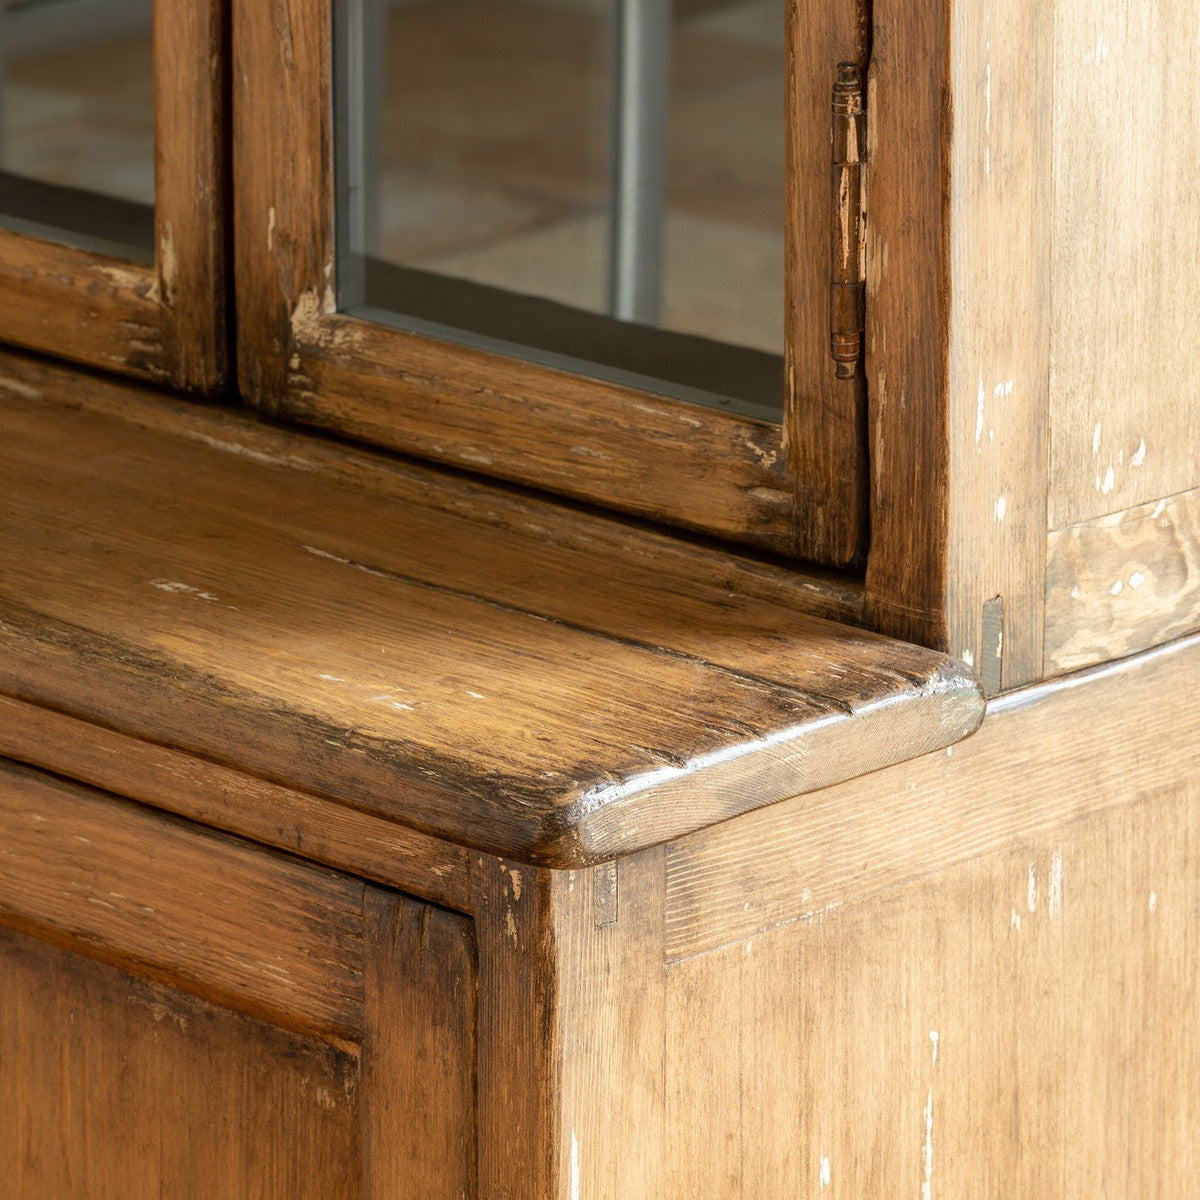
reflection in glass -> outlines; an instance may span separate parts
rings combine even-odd
[[[153,71],[151,37],[153,0],[0,0],[0,223],[77,243],[98,241],[144,257],[153,247],[154,159]]]
[[[338,11],[339,288],[342,306],[397,325],[483,344],[607,377],[652,377],[663,391],[777,418],[782,392],[783,298],[784,11],[780,0],[559,0],[343,0]]]

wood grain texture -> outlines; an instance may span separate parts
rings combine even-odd
[[[564,1154],[560,1108],[561,1085],[558,1067],[562,1031],[558,1016],[558,979],[553,876],[551,872],[481,855],[472,861],[473,912],[476,924],[479,1000],[478,1006],[476,1099],[479,1127],[476,1194],[493,1200],[576,1199],[561,1187],[569,1172],[569,1147]]]
[[[672,1099],[670,1197],[710,1196],[1051,1195],[1078,1200],[1110,1192],[1182,1200],[1191,1194],[1197,1165],[1195,1073],[1200,1067],[1200,1043],[1193,1018],[1200,995],[1189,957],[1199,935],[1196,870],[1200,848],[1200,813],[1195,785],[1178,777],[1158,791],[1124,798],[1080,821],[1021,836],[1005,848],[672,967],[668,975],[668,1089]]]
[[[1200,663],[1200,638],[1190,637],[1144,655],[1015,692],[991,704],[984,726],[972,740],[935,754],[682,840],[667,848],[667,954],[672,958],[686,958],[790,922],[820,920],[850,903],[986,854],[1001,852],[1022,837],[1037,836],[1195,774],[1200,767],[1190,681]]]
[[[788,119],[785,167],[787,255],[785,303],[787,405],[785,435],[795,492],[796,554],[806,559],[843,565],[863,561],[868,531],[868,478],[865,376],[838,380],[829,348],[830,272],[828,248],[832,218],[828,181],[830,172],[831,96],[839,62],[851,61],[866,67],[870,36],[867,5],[854,2],[814,5],[787,4],[787,77]]]
[[[476,1195],[476,1106],[475,1101],[477,976],[473,925],[468,918],[371,888],[364,907],[368,933],[361,1091],[364,1117],[364,1195],[371,1200],[465,1200]]]
[[[155,5],[156,259],[151,266],[6,230],[0,232],[0,336],[19,345],[121,373],[206,394],[220,392],[226,377],[223,78],[225,8],[221,0],[199,0],[193,3]]]
[[[258,1200],[281,1196],[302,1200],[362,1196],[357,1150],[359,1097],[356,1059],[337,1049],[0,928],[0,1153],[5,1195],[16,1200],[160,1200]]]
[[[868,78],[868,156],[869,160],[866,365],[869,399],[871,549],[867,569],[867,623],[923,645],[952,648],[945,604],[949,577],[949,507],[951,503],[949,385],[951,134],[952,113],[948,77],[951,48],[950,4],[899,0],[874,0],[872,53]]]
[[[461,847],[343,805],[242,772],[209,760],[0,694],[0,755],[7,757],[276,848],[461,911],[469,908],[468,852]]]
[[[234,140],[240,185],[235,207],[240,379],[244,396],[264,410],[397,449],[562,492],[568,495],[788,554],[800,551],[842,563],[856,556],[858,530],[848,530],[853,514],[829,514],[827,530],[799,545],[794,517],[807,525],[820,516],[798,508],[780,428],[626,386],[418,336],[336,311],[330,92],[330,10],[328,0],[236,4],[234,34],[236,112],[254,115],[235,124]],[[793,395],[804,393],[810,442],[828,420],[839,425],[839,447],[852,425],[818,399],[819,384],[794,383]],[[824,340],[826,302],[800,316],[797,299],[793,315]],[[819,485],[842,489],[847,474],[858,470],[861,449],[852,461],[841,462],[837,481],[823,468]],[[813,251],[823,264],[828,258],[828,223]],[[826,145],[817,188],[827,203]]]
[[[667,981],[663,961],[663,862],[661,849],[653,849],[591,870],[556,874],[554,885],[556,948],[562,965],[558,978],[558,1017],[563,1033],[559,1047],[562,1158],[566,1169],[559,1178],[562,1197],[658,1197],[666,1194],[671,1158],[668,1138],[665,1047]]]
[[[952,277],[949,386],[950,470],[948,587],[945,599],[951,652],[976,665],[1004,691],[1041,677],[1047,478],[1047,418],[1049,366],[1051,197],[1050,158],[1052,115],[1045,98],[1052,90],[1053,40],[1043,7],[1028,3],[996,13],[990,0],[955,3],[952,30],[953,129],[950,250]],[[991,637],[984,614],[990,603],[1001,620]]]
[[[541,539],[529,560],[497,558],[489,529],[431,520],[421,532],[433,542],[472,531],[460,554],[472,577],[451,583],[408,558],[392,532],[412,519],[411,512],[385,512],[377,497],[233,450],[219,438],[208,446],[27,398],[3,407],[8,488],[3,529],[10,565],[3,586],[3,692],[335,799],[469,845],[561,865],[600,860],[951,742],[976,727],[983,709],[970,674],[938,655],[794,613],[774,613],[759,632],[724,589],[691,590],[685,577],[670,607],[654,585],[627,606],[591,586],[606,570],[595,558],[582,578]]]
[[[868,375],[871,385],[872,475],[872,547],[868,570],[868,615],[873,627],[948,651],[976,665],[1005,690],[1040,677],[1046,489],[1046,422],[1049,339],[1049,182],[1051,38],[1041,11],[1030,5],[999,18],[983,0],[929,7],[884,0],[874,6],[875,32],[871,64],[868,292]],[[999,638],[984,638],[983,610],[989,603],[1004,616]]]
[[[1046,582],[1046,671],[1052,674],[1127,655],[1196,630],[1200,625],[1200,489],[1050,533]]]
[[[1199,377],[1193,355],[1187,353],[1195,325],[1195,279],[1200,267],[1200,202],[1187,169],[1200,149],[1200,112],[1193,66],[1200,46],[1192,6],[1179,0],[1125,0],[1102,9],[1082,0],[1057,0],[1054,6],[1053,292],[1050,528],[1059,529],[1200,486],[1200,414],[1195,399]]]
[[[362,1021],[362,884],[139,808],[56,778],[7,763],[0,765],[0,820],[5,834],[0,850],[0,922],[45,931],[88,953],[115,960],[126,967],[289,1028],[341,1042],[356,1040]]]

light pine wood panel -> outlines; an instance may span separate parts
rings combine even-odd
[[[0,763],[0,922],[33,926],[204,995],[299,1029],[339,1040],[355,1040],[362,1022],[362,884],[143,809],[62,780],[7,763]]]
[[[1196,487],[1200,482],[1200,370],[1191,351],[1197,315],[1195,280],[1200,272],[1200,201],[1190,169],[1200,151],[1200,106],[1194,66],[1200,46],[1194,6],[1182,0],[1122,0],[1108,5],[1086,0],[1057,0],[1054,6],[1055,53],[1053,182],[1054,198],[1050,529],[1058,529]]]
[[[354,1056],[0,927],[0,1172],[5,1196],[15,1200],[211,1200],[321,1200],[362,1195],[359,1166],[359,1092]]]
[[[1050,533],[1046,587],[1046,671],[1051,674],[1126,655],[1200,628],[1200,490],[1194,490]]]
[[[1200,1155],[1194,1134],[1200,1110],[1192,1083],[1200,1066],[1200,1038],[1193,1019],[1200,991],[1191,963],[1200,944],[1200,792],[1189,782],[1177,781],[1137,800],[828,914],[677,964],[668,975],[671,1196],[713,1198],[1028,1195],[1080,1200],[1111,1194],[1181,1200],[1191,1195]]]
[[[950,255],[952,275],[949,404],[950,442],[949,582],[946,598],[951,652],[976,665],[990,694],[1040,678],[1046,514],[1046,431],[1050,301],[1049,275],[1051,182],[1047,164],[1051,143],[1051,113],[1045,101],[1053,75],[1053,37],[1043,10],[1036,3],[997,9],[992,0],[964,0],[954,5],[952,36],[953,139]],[[996,618],[983,615],[990,604]]]

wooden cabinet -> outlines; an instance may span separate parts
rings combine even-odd
[[[1191,117],[1166,104],[1197,34],[1181,4],[924,5],[894,0],[788,8],[786,341],[779,421],[383,319],[340,290],[335,169],[346,120],[334,103],[337,21],[362,5],[237,0],[156,8],[159,163],[154,246],[137,262],[10,227],[1,234],[0,515],[0,1193],[24,1200],[113,1196],[535,1200],[908,1196],[1190,1197],[1198,1169],[1200,839],[1195,395],[1178,336],[1192,312],[1190,256],[1200,203],[1182,184]],[[829,351],[835,216],[865,213],[863,362],[844,379]],[[839,208],[860,141],[838,76],[865,79],[865,201]],[[163,385],[230,401],[199,406]]]

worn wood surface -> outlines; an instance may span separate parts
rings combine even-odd
[[[1200,629],[1200,489],[1050,533],[1046,582],[1046,672],[1054,674],[1125,655]]]
[[[1016,692],[992,703],[981,731],[969,741],[915,761],[677,842],[667,849],[667,953],[672,959],[690,957],[791,922],[819,920],[853,900],[874,895],[978,857],[1003,852],[1024,837],[1037,837],[1123,803],[1142,792],[1154,793],[1197,772],[1200,756],[1193,733],[1198,718],[1189,683],[1200,661],[1200,639],[1192,637],[1142,656]]]
[[[661,395],[415,335],[336,310],[332,157],[329,132],[330,15],[327,0],[291,5],[275,1],[235,5],[234,36],[236,111],[253,117],[235,123],[234,142],[240,184],[235,209],[241,384],[247,398],[267,411],[380,444],[776,551],[845,564],[859,554],[862,445],[857,414],[858,393],[825,387],[825,368],[800,357],[792,361],[793,456],[784,451],[782,428]],[[826,119],[801,106],[794,111],[792,156],[820,155],[793,190],[792,257],[811,256],[828,272],[828,149]],[[827,278],[817,292],[806,275],[803,293],[791,296],[792,339],[803,335],[827,350]],[[811,503],[805,479],[794,482],[789,468],[821,458]],[[824,220],[794,190],[801,185],[820,198]],[[836,472],[823,455],[826,447],[840,452]],[[819,226],[816,243],[797,248]]]
[[[367,1200],[464,1200],[476,1196],[476,1104],[475,1100],[477,980],[474,931],[471,919],[376,889],[369,889],[364,909],[368,940],[365,957],[365,1029],[362,1049],[363,1173]]]
[[[155,5],[156,229],[155,263],[150,265],[0,229],[0,337],[7,341],[90,365],[206,394],[222,390],[227,372],[226,334],[224,185],[224,67],[225,5],[219,0],[180,4]]]
[[[1200,149],[1200,110],[1193,67],[1200,47],[1193,6],[1180,0],[1129,0],[1103,7],[1081,0],[1055,0],[1054,117],[1053,192],[1051,451],[1050,529],[1060,529],[1200,486],[1200,410],[1194,400],[1200,375],[1189,347],[1195,324],[1195,278],[1200,269],[1200,197],[1191,182],[1189,166]]]
[[[620,861],[616,923],[603,942],[592,918],[602,867],[574,874],[556,901],[564,979],[591,1004],[559,1008],[566,1062],[591,1073],[592,1102],[612,1120],[622,1147],[621,1089],[642,1090],[651,1153],[641,1190],[608,1164],[588,1172],[611,1148],[602,1137],[594,1147],[564,1115],[560,1137],[579,1151],[573,1180],[609,1195],[748,1197],[902,1195],[1053,1195],[1083,1199],[1109,1190],[1181,1200],[1190,1195],[1197,1163],[1195,1074],[1200,1067],[1200,1041],[1193,1018],[1200,995],[1190,956],[1200,932],[1200,797],[1192,680],[1200,654],[1200,638],[1000,699],[976,738],[945,751]],[[601,1063],[589,1056],[595,1025],[612,1021],[617,1045]],[[642,1004],[625,1008],[641,979]]]
[[[878,629],[945,649],[977,666],[996,691],[1036,679],[1041,673],[1046,494],[1046,418],[1049,341],[1049,179],[1051,39],[1043,13],[1031,6],[1000,18],[983,0],[929,6],[882,0],[874,6],[875,34],[871,63],[868,276],[868,364],[872,457],[871,553],[867,573],[869,623]]]
[[[35,766],[191,819],[305,857],[459,911],[469,909],[468,850],[328,799],[237,771],[226,765],[0,694],[0,755]]]
[[[950,52],[949,5],[900,0],[875,0],[868,91],[868,193],[866,374],[869,397],[871,551],[867,567],[868,623],[919,643],[949,649],[953,646],[944,607],[949,582],[950,426],[948,396],[950,289],[950,191],[949,100],[946,77]]]
[[[852,883],[842,907],[672,966],[668,974],[668,1089],[674,1158],[665,1197],[709,1196],[1050,1195],[1078,1200],[1113,1193],[1181,1200],[1192,1194],[1198,1162],[1196,1078],[1200,1049],[1194,1017],[1200,994],[1188,954],[1197,937],[1200,808],[1194,784],[1176,777],[1156,793],[1124,796],[1122,805],[1038,835],[1022,833],[1005,849],[861,899]]]
[[[272,1195],[309,1200],[362,1196],[357,1150],[359,1099],[356,1060],[348,1053],[7,930],[0,927],[0,1161],[5,1196],[18,1200],[160,1200],[261,1200]]]
[[[787,254],[785,305],[787,404],[785,435],[794,486],[796,553],[802,558],[840,564],[861,561],[866,551],[868,478],[865,375],[839,380],[829,349],[828,324],[831,276],[828,248],[832,218],[828,181],[830,170],[831,95],[839,63],[849,61],[866,68],[870,41],[868,6],[855,0],[848,3],[787,6],[788,106],[787,153],[785,163]]]
[[[0,922],[44,931],[76,947],[281,1025],[343,1042],[356,1040],[362,1025],[362,884],[150,812],[62,780],[10,764],[0,765]]]
[[[458,555],[471,577],[448,579],[409,553],[411,511],[386,509],[372,493],[242,453],[218,437],[205,445],[92,413],[24,399],[3,406],[6,458],[3,692],[319,794],[466,844],[563,865],[609,857],[948,743],[974,729],[982,711],[976,684],[960,667],[935,654],[792,612],[773,612],[684,577],[670,606],[654,585],[628,603],[593,585],[607,573],[604,561],[555,563],[556,547],[536,538],[530,559],[500,558],[488,527],[421,518],[430,543],[469,534]]]

